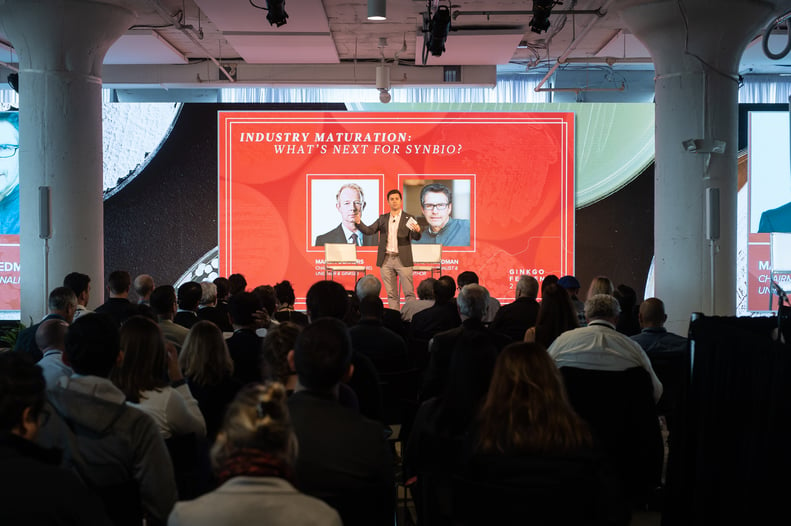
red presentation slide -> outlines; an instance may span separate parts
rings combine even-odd
[[[339,112],[325,113],[219,112],[219,242],[221,275],[243,273],[251,287],[290,279],[301,301],[312,283],[324,278],[324,245],[328,243],[357,243],[357,260],[378,277],[376,262],[378,238],[355,234],[352,217],[358,212],[366,225],[388,211],[386,194],[394,188],[402,192],[405,211],[417,217],[423,232],[419,244],[442,244],[442,273],[455,277],[462,271],[473,270],[494,297],[511,302],[518,277],[526,273],[541,280],[545,275],[574,273],[574,113],[371,113]],[[349,289],[354,287],[354,274],[335,274],[335,279]],[[415,272],[415,287],[428,274]]]

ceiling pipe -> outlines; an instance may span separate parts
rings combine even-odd
[[[620,87],[614,88],[550,88],[536,88],[535,91],[538,92],[574,92],[578,94],[582,92],[606,92],[621,91],[621,92],[625,90],[625,85],[623,82]]]
[[[606,2],[597,10],[600,11],[600,15],[589,22],[578,36],[571,42],[567,48],[558,58],[556,62],[545,75],[534,90],[536,92],[540,92],[542,87],[557,69],[561,63],[563,63],[577,46],[587,35],[601,18],[607,14],[609,6],[616,0],[606,0]]]
[[[468,16],[472,15],[483,16],[497,16],[501,15],[505,16],[510,15],[533,15],[535,11],[531,10],[505,11],[460,11],[458,10],[453,12],[452,17],[454,20],[459,16]],[[600,8],[593,10],[552,10],[550,14],[553,15],[594,15],[603,16],[605,15]]]
[[[234,84],[235,80],[231,75],[221,64],[202,44],[190,28],[182,24],[177,17],[170,15],[168,11],[160,4],[159,0],[149,0],[150,3],[161,17],[166,21],[172,24],[186,36],[199,48],[210,61],[212,61],[230,82]]]

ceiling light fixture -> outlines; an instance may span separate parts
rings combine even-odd
[[[529,23],[532,31],[536,33],[540,33],[547,30],[550,26],[549,17],[554,6],[563,2],[555,0],[533,0],[533,16]]]
[[[285,10],[285,0],[266,0],[267,7],[263,7],[255,4],[253,0],[249,0],[249,3],[256,8],[269,11],[266,17],[270,24],[280,27],[286,24],[287,22],[288,15]]]
[[[423,23],[424,43],[422,61],[425,66],[429,51],[432,56],[440,57],[445,50],[445,43],[451,28],[451,19],[450,6],[438,5],[432,17],[431,12],[431,0],[428,0],[427,12],[423,13],[424,18]]]
[[[368,0],[368,14],[367,16],[368,20],[379,21],[386,20],[386,0]]]

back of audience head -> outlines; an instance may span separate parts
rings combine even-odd
[[[544,276],[541,282],[541,286],[542,298],[544,290],[549,286],[557,284],[559,282],[559,278],[554,274],[551,274]]]
[[[63,286],[67,287],[73,290],[79,302],[83,301],[86,305],[89,298],[91,278],[88,275],[77,272],[73,272],[65,275],[63,282]]]
[[[558,284],[560,286],[567,291],[568,294],[572,296],[576,296],[580,289],[580,284],[576,277],[569,275],[565,275],[559,279]]]
[[[220,431],[211,451],[212,463],[218,473],[229,458],[245,451],[254,450],[269,454],[290,465],[295,461],[297,450],[296,439],[294,435],[286,402],[287,396],[284,386],[276,381],[263,384],[250,384],[242,388],[235,398],[229,405]]]
[[[379,296],[380,294],[382,285],[379,279],[375,275],[367,274],[358,280],[355,288],[357,297],[361,300],[367,296]]]
[[[377,320],[381,321],[383,319],[384,311],[383,301],[377,296],[365,296],[360,301],[360,311],[361,319]]]
[[[659,328],[663,327],[667,319],[664,304],[659,298],[653,297],[654,298],[649,298],[642,302],[639,309],[639,319],[641,327],[646,327]]]
[[[295,292],[291,283],[287,280],[283,280],[282,282],[277,283],[274,287],[275,294],[278,302],[281,306],[286,306],[290,307],[294,305],[296,299]]]
[[[280,382],[287,387],[294,372],[288,362],[288,354],[295,349],[295,343],[302,329],[299,325],[291,322],[284,322],[268,330],[262,345],[262,377]]]
[[[176,304],[176,295],[174,287],[171,285],[160,285],[153,290],[150,299],[150,306],[156,315],[163,318],[172,319],[174,314],[174,308]]]
[[[38,348],[43,352],[51,349],[64,350],[65,336],[68,330],[68,324],[64,320],[54,319],[50,319],[42,322],[36,331],[35,336],[35,341]]]
[[[44,408],[46,400],[45,389],[45,383],[41,368],[34,364],[30,358],[25,353],[11,352],[0,353],[0,437],[14,434],[30,440],[34,439],[39,426],[39,418]]]
[[[107,315],[95,313],[90,313],[80,317],[70,325],[66,335],[64,354],[65,360],[76,374],[85,375],[92,375],[107,378],[118,360],[120,349],[119,329],[115,321]]]
[[[530,453],[569,454],[590,447],[592,441],[589,429],[582,419],[574,412],[568,400],[559,371],[543,346],[535,343],[512,343],[503,349],[497,359],[489,390],[480,413],[477,448],[484,453]]]
[[[179,286],[177,290],[178,309],[194,311],[198,309],[202,294],[202,289],[200,284],[193,281],[189,281]]]
[[[294,366],[301,385],[310,390],[324,393],[331,392],[340,382],[345,375],[350,371],[352,352],[351,340],[346,327],[341,320],[333,318],[320,318],[315,320],[301,332],[296,341],[293,357]]]
[[[626,312],[632,310],[637,304],[637,295],[635,290],[627,285],[623,284],[619,284],[613,292],[613,296],[617,299],[621,307],[621,312]]]
[[[229,282],[227,278],[223,277],[218,277],[213,280],[213,282],[217,288],[217,293],[218,301],[227,301],[229,294]]]
[[[191,327],[183,343],[179,357],[179,364],[184,374],[192,383],[203,386],[217,385],[233,373],[234,365],[221,330],[212,321],[202,320]]]
[[[349,298],[348,294],[341,284],[334,281],[324,280],[315,283],[311,286],[306,295],[306,305],[308,315],[311,321],[324,317],[329,317],[341,320],[346,317],[349,307]]]
[[[452,277],[448,276],[441,276],[434,284],[434,289],[435,301],[437,305],[441,305],[449,303],[455,296],[456,290],[456,284]]]
[[[245,291],[247,286],[247,282],[244,276],[238,273],[234,273],[228,277],[229,293],[231,297],[237,294]]]
[[[561,333],[579,327],[578,317],[569,295],[564,289],[555,284],[547,287],[544,291],[536,321],[536,341],[548,347]]]
[[[228,307],[231,320],[233,325],[241,327],[248,327],[253,326],[256,322],[255,313],[262,308],[258,296],[250,292],[241,292],[231,296]]]
[[[204,281],[200,283],[201,291],[201,296],[200,300],[199,305],[205,307],[212,306],[216,305],[218,297],[217,286],[213,283],[208,281]]]
[[[435,300],[434,287],[437,280],[429,277],[423,280],[418,286],[416,290],[417,295],[420,300]]]
[[[73,319],[77,304],[77,297],[72,289],[68,287],[62,286],[53,289],[50,293],[48,299],[48,307],[50,312],[60,315],[70,323]]]
[[[128,294],[131,284],[131,277],[128,271],[121,270],[116,270],[111,272],[107,280],[108,284],[107,286],[111,295],[123,295]]]
[[[142,391],[157,389],[166,386],[167,356],[163,336],[157,324],[143,316],[132,316],[125,321],[120,330],[120,345],[122,352],[122,359],[113,372],[112,377],[113,381],[124,393],[129,401],[139,403]]]
[[[252,292],[258,296],[261,306],[271,315],[275,314],[276,308],[277,300],[274,288],[270,285],[259,285]]]
[[[616,298],[609,294],[596,294],[585,301],[585,315],[588,321],[600,319],[615,323],[620,313],[620,306]]]
[[[600,294],[607,294],[612,295],[614,291],[614,287],[612,281],[608,277],[604,276],[596,276],[592,281],[588,289],[586,298],[590,298],[595,295]]]
[[[480,320],[485,316],[487,310],[489,299],[489,292],[483,287],[476,284],[470,284],[464,286],[461,290],[457,299],[457,302],[460,314],[471,319]]]
[[[539,286],[538,282],[534,277],[526,275],[522,275],[517,283],[515,295],[517,299],[523,297],[535,300],[538,296]]]
[[[155,284],[153,279],[150,275],[146,274],[142,274],[135,277],[133,284],[136,293],[139,298],[144,298],[151,294],[155,287]]]
[[[479,284],[479,277],[475,272],[471,271],[465,271],[460,273],[457,277],[457,284],[459,291],[465,286],[469,284]]]

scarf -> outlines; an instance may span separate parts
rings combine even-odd
[[[293,484],[294,476],[292,467],[282,457],[253,448],[242,448],[237,450],[224,460],[220,466],[217,474],[220,484],[234,477],[241,476],[249,476],[260,477],[271,476],[285,479]]]

